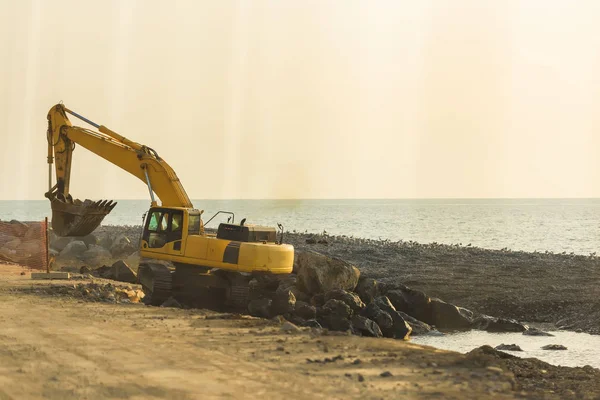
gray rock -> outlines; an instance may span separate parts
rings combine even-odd
[[[432,318],[431,302],[431,298],[421,291],[415,290],[402,285],[397,285],[395,288],[386,290],[386,295],[397,311],[403,312],[419,320],[427,323],[433,325],[435,324]]]
[[[550,344],[542,347],[542,349],[547,350],[567,350],[567,347],[566,347],[562,345],[554,344]]]
[[[352,309],[345,303],[341,300],[331,299],[324,304],[323,307],[318,310],[320,315],[334,315],[343,318],[347,319],[351,317],[353,313]]]
[[[90,245],[98,245],[98,241],[95,235],[91,234],[88,234],[88,235],[80,239],[88,246],[89,249]]]
[[[90,263],[95,262],[93,261],[99,262],[105,260],[111,259],[112,257],[111,253],[107,250],[100,246],[91,244],[93,245],[88,246],[88,250],[85,251],[80,257],[81,259]]]
[[[551,337],[556,336],[550,333],[542,331],[536,328],[529,328],[528,330],[524,331],[523,330],[523,335],[534,336],[539,336]]]
[[[110,252],[113,256],[117,257],[130,254],[138,249],[136,247],[132,242],[126,235],[121,234],[114,238],[110,248]]]
[[[515,344],[501,344],[495,347],[496,350],[513,351],[523,351],[521,347]]]
[[[471,328],[472,323],[472,319],[466,316],[466,312],[461,313],[458,307],[436,298],[432,298],[430,303],[431,315],[431,319],[429,322],[437,328],[444,330],[466,330]]]
[[[393,326],[393,320],[389,313],[386,312],[379,308],[375,303],[371,302],[360,314],[376,322],[384,334],[391,331],[391,329]],[[386,336],[387,337],[393,337],[393,334]]]
[[[412,331],[411,326],[407,322],[396,310],[387,297],[381,296],[374,299],[373,304],[390,315],[393,321],[393,327],[385,329],[380,325],[380,326],[385,337],[392,337],[397,339],[408,340]]]
[[[270,299],[262,298],[260,299],[251,300],[248,305],[248,310],[250,315],[258,317],[267,318],[271,318],[271,308],[272,300]]]
[[[365,305],[357,294],[340,289],[335,289],[330,291],[325,294],[325,300],[326,302],[332,299],[343,301],[346,304],[355,312],[360,312],[365,306]]]
[[[513,319],[499,318],[494,317],[486,315],[481,315],[474,320],[472,326],[474,329],[478,329],[483,330],[490,332],[523,332],[528,330],[528,326],[524,325]]]
[[[70,237],[56,237],[56,239],[52,240],[50,243],[50,248],[51,248],[59,252],[59,253],[63,251],[68,244],[74,241],[74,238]]]
[[[326,292],[336,289],[342,289],[352,291],[357,285],[360,273],[356,267],[341,259],[329,257],[319,253],[310,251],[312,252],[298,252],[296,255],[296,261],[298,281],[298,287],[304,292],[310,295]]]
[[[397,311],[402,317],[402,318],[408,322],[412,329],[412,335],[424,335],[428,334],[434,330],[430,325],[404,313],[399,311]]]
[[[67,258],[72,258],[81,257],[88,249],[84,242],[78,240],[76,241],[69,242],[59,254],[60,257]]]
[[[324,315],[319,317],[318,322],[324,327],[330,330],[335,331],[341,331],[343,332],[348,331],[352,331],[352,324],[349,319],[339,315],[332,314],[328,315]]]
[[[124,261],[120,260],[115,262],[107,272],[104,277],[108,279],[112,279],[118,281],[126,282],[131,283],[137,283],[137,275]]]
[[[379,326],[374,321],[359,315],[355,315],[351,320],[353,329],[355,333],[361,334],[362,336],[377,337],[382,337],[383,335]]]
[[[316,307],[313,306],[305,302],[301,301],[297,301],[296,300],[294,313],[298,316],[306,320],[312,320],[316,318]]]

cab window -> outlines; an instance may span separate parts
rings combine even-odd
[[[172,217],[172,221],[171,232],[178,232],[182,230],[183,221],[182,220],[183,216],[182,213],[174,213]]]
[[[162,232],[166,232],[168,229],[169,213],[164,213],[162,216],[160,223],[160,229],[158,229]]]
[[[189,215],[188,224],[188,234],[194,235],[198,235],[200,232],[200,224],[201,218],[200,214],[196,214],[196,215],[191,214]]]
[[[148,226],[148,230],[153,232],[157,231],[161,215],[160,211],[156,211],[151,214],[150,220]]]

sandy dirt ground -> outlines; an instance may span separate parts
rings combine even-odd
[[[134,304],[93,303],[65,296],[40,295],[36,289],[50,285],[73,285],[73,282],[34,281],[17,266],[0,265],[0,399],[203,399],[220,398],[243,399],[278,399],[284,397],[292,399],[348,399],[415,398],[466,399],[527,397],[527,393],[519,391],[511,372],[456,353],[437,350],[390,339],[373,339],[341,335],[322,335],[310,330],[290,334],[283,331],[280,322],[200,310],[167,309]]]

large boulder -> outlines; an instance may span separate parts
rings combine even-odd
[[[20,247],[21,243],[22,243],[21,239],[17,238],[10,238],[12,239],[6,242],[7,243],[0,244],[3,248],[11,250],[15,250]]]
[[[402,285],[386,291],[386,295],[394,306],[396,310],[401,311],[421,321],[431,324],[433,324],[431,317],[431,299],[424,292],[412,289]]]
[[[380,328],[376,322],[365,317],[359,315],[355,315],[351,321],[354,332],[363,336],[376,337],[382,337],[383,335]]]
[[[102,247],[97,245],[90,245],[86,251],[81,255],[81,259],[89,263],[93,263],[95,261],[99,262],[105,260],[112,258],[112,256],[110,252]]]
[[[311,320],[316,318],[316,307],[313,306],[303,301],[297,301],[296,300],[294,313],[299,317],[305,320]]]
[[[51,248],[59,252],[59,253],[63,251],[68,244],[74,241],[74,238],[70,237],[60,237],[56,236],[50,243],[50,248]]]
[[[116,257],[130,254],[137,250],[135,244],[124,234],[119,234],[113,241],[110,248],[112,255]]]
[[[333,331],[341,331],[343,332],[348,331],[352,331],[352,322],[347,318],[333,314],[329,314],[331,315],[326,315],[320,316],[317,320],[321,326]]]
[[[291,313],[295,310],[296,299],[294,295],[290,290],[276,292],[276,293],[272,300],[271,313],[274,315],[281,315]]]
[[[248,305],[248,310],[250,315],[258,317],[267,318],[271,318],[271,310],[272,300],[265,298],[261,298],[259,299],[255,299],[250,301]]]
[[[322,308],[319,309],[319,315],[335,315],[344,318],[349,318],[353,315],[353,311],[347,304],[340,300],[332,299],[324,304]]]
[[[393,330],[392,330],[394,322],[390,314],[384,311],[380,308],[373,302],[372,302],[362,310],[361,315],[376,322],[385,336],[388,337],[393,337]],[[386,335],[387,332],[390,335]]]
[[[456,306],[445,302],[437,298],[433,298],[430,305],[431,311],[431,320],[429,322],[437,328],[443,330],[467,330],[471,328],[472,323],[472,319],[468,317],[466,313],[463,314]]]
[[[69,242],[61,252],[60,250],[59,256],[63,258],[74,258],[82,256],[88,249],[84,242],[77,240]]]
[[[332,299],[343,301],[346,304],[355,312],[360,312],[365,306],[365,305],[357,294],[340,289],[335,289],[326,293],[324,298],[326,302]]]
[[[11,220],[8,224],[4,223],[3,224],[3,230],[9,232],[10,235],[17,237],[24,237],[29,229],[29,226],[25,223],[19,221],[13,220]]]
[[[345,261],[338,258],[332,258],[316,252],[309,251],[296,253],[296,264],[298,280],[298,287],[304,292],[311,295],[330,291],[334,289],[354,290],[358,282],[360,275],[359,269]]]
[[[88,246],[88,247],[92,245],[99,245],[98,240],[95,235],[91,234],[88,234],[88,235],[80,239]]]
[[[514,319],[498,318],[486,315],[481,315],[473,321],[472,326],[474,329],[478,329],[483,330],[490,332],[524,332],[528,330],[528,326],[520,323]]]
[[[353,312],[351,308],[341,300],[331,299],[325,303],[322,307],[317,310],[318,322],[324,327],[330,330],[339,331],[343,331],[352,330],[352,324],[349,319],[352,316]]]
[[[386,337],[392,337],[397,339],[408,340],[412,331],[412,329],[408,322],[401,316],[390,302],[388,298],[384,296],[381,296],[374,299],[373,304],[390,315],[393,321],[393,326],[385,331],[384,331],[382,327],[382,331]]]
[[[36,254],[41,254],[45,253],[45,244],[39,240],[30,240],[28,241],[24,241],[19,244],[16,249],[19,254],[30,256]]]
[[[430,325],[424,322],[420,321],[413,317],[400,311],[397,311],[404,320],[408,322],[412,329],[411,335],[424,335],[429,333],[434,329]]]
[[[120,260],[115,262],[105,274],[104,277],[108,279],[125,282],[132,283],[137,283],[137,275],[124,261]]]

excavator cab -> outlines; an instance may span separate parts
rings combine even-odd
[[[149,210],[147,215],[142,236],[142,247],[149,251],[154,251],[165,248],[166,251],[177,254],[183,252],[184,243],[188,235],[200,235],[204,233],[201,217],[201,212],[193,209],[158,207],[154,207]]]

